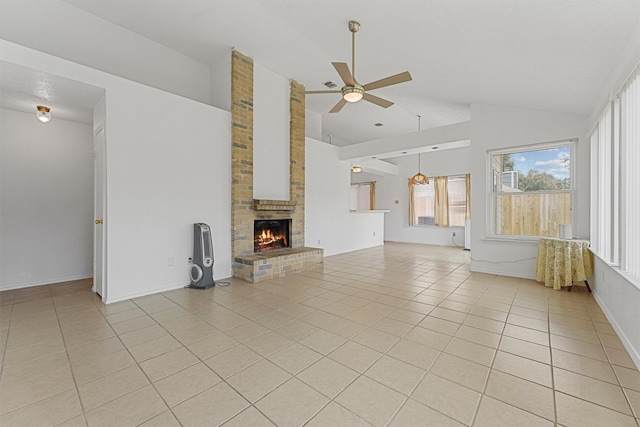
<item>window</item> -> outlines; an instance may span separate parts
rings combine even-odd
[[[450,225],[455,226],[465,226],[466,208],[466,181],[464,176],[459,177],[450,177],[448,181],[449,217]]]
[[[415,219],[414,223],[421,225],[434,225],[435,216],[434,207],[435,202],[434,183],[433,178],[430,178],[429,184],[413,185],[414,197],[414,205],[415,209],[414,211]]]
[[[439,177],[429,178],[429,184],[413,185],[410,191],[413,191],[413,224],[422,225],[457,226],[464,226],[467,213],[467,185],[465,176],[450,176],[446,177]],[[449,218],[438,221],[436,218],[436,186],[443,186],[442,192],[448,197],[442,197],[449,200],[443,203],[444,216]]]
[[[593,129],[590,137],[591,151],[591,250],[607,263],[616,267],[634,283],[640,286],[640,202],[640,136],[640,71],[637,66],[616,97],[606,107]]]
[[[350,210],[375,210],[375,182],[353,184],[351,185],[350,200]]]
[[[491,216],[493,223],[491,228],[493,236],[546,237],[558,237],[560,224],[571,224],[572,220],[571,210],[573,191],[572,167],[571,162],[573,155],[575,140],[541,144],[524,148],[490,151],[489,156],[491,175],[492,200],[489,205],[492,210]]]
[[[613,251],[618,245],[618,236],[612,229],[618,222],[614,211],[613,198],[616,193],[612,187],[617,173],[614,173],[614,161],[617,156],[611,156],[618,144],[618,138],[614,138],[612,123],[617,108],[612,108],[619,102],[615,100],[609,104],[601,116],[590,139],[592,154],[592,162],[591,187],[593,195],[591,200],[593,214],[591,236],[591,246],[598,248],[599,255],[609,263],[618,264],[617,251]]]

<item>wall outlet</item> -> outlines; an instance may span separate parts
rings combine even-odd
[[[321,242],[321,241],[319,238],[317,241],[318,246],[320,244]]]
[[[375,238],[376,233],[374,230],[373,235]]]

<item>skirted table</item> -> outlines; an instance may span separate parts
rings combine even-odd
[[[559,290],[563,287],[568,287],[570,292],[573,281],[584,281],[589,292],[592,292],[586,279],[593,274],[592,254],[589,250],[589,241],[584,240],[551,238],[539,238],[536,263],[536,277],[538,282],[544,282],[545,286]]]

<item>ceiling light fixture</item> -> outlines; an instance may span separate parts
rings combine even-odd
[[[46,123],[50,121],[51,117],[50,108],[45,106],[39,105],[35,108],[37,108],[36,116],[42,123]]]
[[[354,165],[352,168],[352,172],[354,173],[358,173],[362,172],[362,170],[361,166],[357,165]]]
[[[429,180],[427,176],[423,175],[421,172],[421,153],[418,153],[418,173],[411,178],[410,177],[409,184],[412,185],[422,185],[429,184]],[[422,116],[418,115],[418,131],[422,130],[421,129],[420,123],[421,117]]]
[[[356,82],[354,86],[343,86],[342,91],[343,99],[348,102],[356,102],[362,99],[364,94],[364,88]]]

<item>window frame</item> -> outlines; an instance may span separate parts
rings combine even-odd
[[[450,225],[445,227],[432,224],[422,224],[417,222],[409,227],[415,227],[438,228],[451,228],[455,227],[460,228],[464,228],[466,224],[458,225]],[[448,180],[455,179],[459,179],[466,183],[466,174],[454,174],[452,175],[446,175]],[[429,181],[429,185],[435,186],[435,180],[436,176],[428,176]],[[451,219],[451,203],[448,208],[449,208],[449,216]],[[414,188],[420,188],[417,184]],[[465,211],[466,209],[466,197],[465,199]]]
[[[576,201],[576,181],[575,177],[578,145],[578,138],[566,139],[499,148],[486,150],[486,163],[486,199],[487,207],[486,230],[485,237],[489,239],[508,241],[528,241],[537,242],[542,236],[506,235],[495,233],[495,210],[496,200],[494,196],[507,193],[499,191],[494,191],[495,187],[494,182],[497,173],[497,178],[498,188],[502,187],[502,180],[501,171],[494,171],[492,157],[496,155],[513,154],[534,151],[539,151],[561,147],[569,147],[570,151],[570,163],[569,168],[570,174],[569,189],[565,190],[543,191],[539,191],[525,192],[528,194],[542,194],[563,193],[568,192],[570,196],[570,221],[573,229],[577,222],[576,211],[574,208]]]

